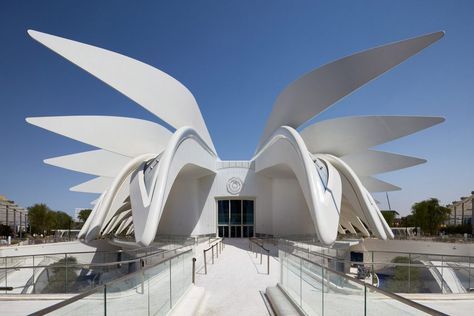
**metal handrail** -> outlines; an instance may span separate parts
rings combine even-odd
[[[431,255],[433,256],[454,257],[464,257],[474,259],[474,256],[466,255],[456,255],[448,254],[434,253],[430,253],[408,252],[384,250],[369,250],[364,252],[366,252],[372,253],[370,252],[379,253],[393,253],[406,254],[423,255],[427,256]],[[294,239],[286,238],[282,236],[278,239],[293,242],[300,242],[317,246],[328,249],[335,249],[333,248],[329,248],[315,242],[311,242],[310,240],[304,238],[300,239]],[[277,239],[276,237],[272,238],[267,238],[270,239]]]
[[[251,243],[253,243],[260,247],[263,250],[267,252],[267,273],[269,276],[270,272],[270,250],[265,248],[263,244],[264,243],[260,244],[252,239],[253,238],[249,238],[249,248],[250,248],[252,252],[253,250],[251,246]],[[260,264],[262,264],[262,252],[260,252]],[[255,250],[256,258],[258,255],[256,251]]]
[[[117,261],[102,263],[78,263],[74,264],[72,263],[62,264],[64,265],[52,263],[55,266],[49,265],[43,265],[23,266],[1,267],[0,266],[0,270],[13,270],[17,269],[38,268],[67,268],[84,267],[91,266],[98,267],[129,263],[136,262],[140,261],[159,254],[163,255],[169,252],[173,252],[188,246],[184,246],[176,249],[160,251],[156,252],[132,259],[127,260]]]
[[[52,312],[60,308],[75,302],[83,298],[91,295],[101,290],[105,291],[107,287],[121,281],[125,280],[145,271],[155,267],[165,262],[170,261],[175,258],[185,254],[192,251],[192,248],[185,251],[166,258],[154,264],[147,267],[142,268],[139,270],[129,274],[123,276],[119,278],[96,287],[90,290],[81,293],[58,303],[52,305],[40,310],[33,313],[29,314],[29,316],[39,316],[47,314]]]
[[[377,292],[401,302],[431,315],[440,316],[447,316],[447,314],[441,312],[403,297],[394,293],[383,290],[372,285],[359,280],[348,276],[345,274],[327,267],[319,264],[301,256],[294,254],[286,252],[287,254],[291,255],[311,264],[318,266],[332,273],[340,276],[349,281],[351,281]]]
[[[449,267],[446,265],[425,264],[413,263],[402,263],[382,261],[378,262],[379,261],[353,261],[345,259],[338,258],[327,254],[320,253],[313,251],[309,251],[305,249],[300,247],[294,246],[294,248],[304,249],[300,251],[316,256],[323,258],[345,263],[361,265],[390,265],[397,266],[418,267],[422,268],[431,267]],[[395,253],[406,254],[410,255],[415,253],[392,252]],[[459,257],[472,258],[469,256],[461,256]],[[417,259],[416,257],[411,259]],[[443,262],[447,262],[444,259]],[[371,250],[367,252],[372,252]],[[445,257],[445,255],[442,256]],[[452,262],[455,263],[457,262]]]
[[[212,264],[214,264],[214,247],[217,246],[217,257],[218,259],[219,249],[221,253],[224,248],[224,244],[223,242],[224,238],[221,237],[216,239],[219,239],[211,246],[207,249],[204,249],[203,251],[204,263],[204,268],[206,276],[207,274],[207,267],[206,252],[210,250],[212,250]],[[219,248],[220,245],[220,250]]]
[[[62,256],[66,254],[94,254],[98,253],[102,254],[107,253],[113,254],[120,253],[145,252],[150,249],[155,249],[158,247],[154,246],[150,246],[148,247],[143,248],[131,249],[126,251],[122,249],[119,249],[115,251],[106,250],[100,251],[102,250],[96,251],[79,251],[63,253],[43,253],[27,255],[22,255],[4,256],[0,256],[0,260],[2,259],[6,259],[24,257],[26,258],[34,256],[62,255]],[[175,238],[175,240],[181,240],[190,241],[194,239],[192,238],[183,238],[185,237],[181,238],[183,239]],[[166,236],[163,237],[172,240],[173,238]]]

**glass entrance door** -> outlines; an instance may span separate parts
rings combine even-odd
[[[254,200],[217,200],[218,224],[218,233],[219,237],[229,237],[233,238],[250,237],[254,236]]]

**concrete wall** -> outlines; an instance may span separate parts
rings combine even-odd
[[[301,189],[296,178],[289,178],[279,179],[277,178],[272,180],[273,200],[272,198],[273,216],[273,231],[275,235],[309,234],[315,234],[315,231],[312,219]]]
[[[270,178],[263,175],[256,174],[251,163],[245,162],[220,162],[217,169],[217,174],[194,179],[184,175],[178,176],[172,188],[158,227],[158,234],[189,235],[196,235],[216,233],[217,227],[217,199],[250,199],[255,201],[255,233],[279,235],[298,234],[314,234],[314,226],[307,207],[306,202],[296,178]],[[228,183],[231,178],[237,178],[241,180],[243,185],[240,191],[232,194],[227,188]]]

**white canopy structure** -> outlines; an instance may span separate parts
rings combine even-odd
[[[195,99],[189,90],[171,76],[149,65],[114,52],[36,31],[28,31],[31,37],[128,97],[176,129],[172,131],[156,123],[132,118],[103,116],[84,116],[27,118],[28,123],[93,146],[95,150],[46,159],[47,164],[96,176],[70,190],[101,194],[94,204],[94,209],[79,235],[86,243],[98,238],[133,236],[137,245],[148,246],[160,234],[187,235],[216,234],[228,237],[247,237],[257,234],[276,235],[315,234],[324,245],[333,244],[339,234],[354,233],[386,239],[394,237],[370,193],[397,190],[401,188],[374,178],[378,174],[401,169],[424,163],[423,159],[374,150],[370,148],[444,122],[441,117],[379,116],[346,117],[319,122],[300,130],[301,126],[347,95],[443,37],[442,31],[366,50],[325,65],[304,75],[284,89],[277,98],[254,157],[248,161],[221,161],[216,152],[212,140]]]

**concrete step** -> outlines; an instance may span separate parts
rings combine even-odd
[[[294,305],[282,291],[277,285],[273,287],[267,287],[266,292],[267,297],[271,304],[273,310],[277,316],[299,316],[303,315]]]

